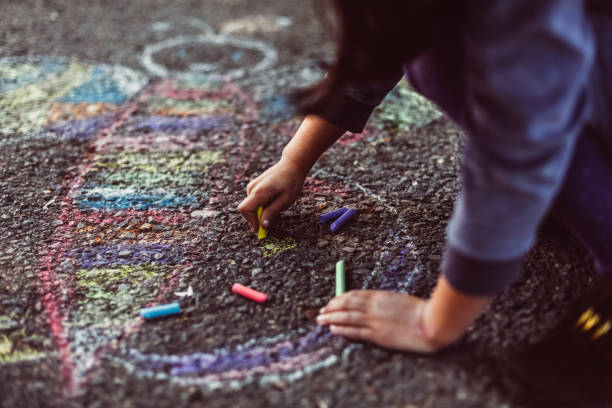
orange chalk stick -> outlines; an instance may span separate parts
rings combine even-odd
[[[257,302],[262,303],[266,301],[267,295],[238,283],[235,283],[232,287],[233,292],[240,295]]]

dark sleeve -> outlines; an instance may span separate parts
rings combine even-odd
[[[447,231],[447,250],[441,270],[453,287],[461,292],[477,295],[492,295],[504,289],[519,275],[521,259],[534,243],[538,226],[550,207],[569,166],[576,140],[585,125],[590,109],[585,90],[594,55],[594,39],[581,1],[545,0],[534,2],[519,0],[469,0],[463,40],[467,143],[464,150],[462,168],[462,189],[455,206]]]
[[[490,296],[501,292],[505,289],[519,276],[521,269],[522,257],[506,260],[485,260],[479,259],[465,255],[450,245],[447,245],[442,262],[442,269],[445,277],[451,286],[455,289],[465,294],[473,296]]]
[[[327,105],[312,113],[321,117],[330,123],[354,133],[358,133],[362,132],[374,108],[379,105],[387,94],[392,90],[402,77],[402,71],[401,66],[398,66],[396,71],[382,72],[358,82],[352,82],[331,97]]]

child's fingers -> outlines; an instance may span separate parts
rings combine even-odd
[[[334,334],[360,340],[370,340],[373,334],[373,330],[369,327],[365,326],[352,326],[330,325],[330,331]]]
[[[261,221],[263,229],[268,229],[273,221],[283,211],[288,208],[291,204],[291,200],[287,194],[284,193],[279,196],[273,201],[264,207],[261,217]]]
[[[271,206],[274,210],[274,204],[278,199],[275,192],[270,189],[255,188],[240,204],[237,209],[245,218],[254,232],[259,228],[259,220],[257,216],[257,210],[259,206],[266,207]],[[268,223],[274,218],[267,217]],[[261,225],[265,228],[268,228],[264,225]],[[262,213],[262,220],[264,217]]]
[[[248,196],[237,208],[239,212],[240,212],[247,222],[252,232],[256,232],[258,227],[257,213],[252,211],[247,210],[244,206],[245,202],[248,198]]]
[[[257,215],[257,209],[260,205],[264,205],[266,202],[263,195],[251,194],[244,199],[239,205],[237,209],[243,216],[246,220],[251,228],[252,232],[256,232],[259,226],[259,221]]]
[[[256,187],[260,180],[261,176],[261,175],[256,178],[250,181],[247,185],[246,190],[246,194],[249,195],[250,195],[252,190]]]
[[[246,191],[247,195],[250,195],[253,190],[264,180],[273,172],[273,167],[271,167],[252,180],[247,184]]]
[[[344,310],[355,310],[366,311],[369,309],[370,303],[367,295],[364,295],[362,291],[350,291],[345,293],[340,296],[335,297],[331,299],[327,306],[321,309],[320,313],[328,313],[333,311]]]
[[[366,316],[364,312],[360,311],[338,311],[319,315],[317,318],[317,323],[321,325],[327,325],[332,324],[339,325],[362,326],[367,324]]]

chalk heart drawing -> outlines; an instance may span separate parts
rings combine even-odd
[[[58,351],[66,395],[77,395],[98,371],[104,358],[112,359],[134,376],[168,381],[180,385],[197,385],[206,389],[239,388],[250,382],[265,384],[279,380],[292,381],[334,363],[357,347],[314,325],[272,337],[253,339],[235,347],[180,355],[161,355],[131,350],[120,353],[114,352],[130,335],[140,330],[144,321],[136,314],[140,308],[169,300],[193,262],[194,247],[215,234],[206,228],[218,214],[230,211],[216,198],[227,194],[228,184],[217,181],[229,176],[229,186],[244,179],[259,153],[248,130],[259,119],[256,101],[228,78],[213,70],[202,76],[181,75],[149,85],[142,75],[122,67],[77,62],[73,60],[40,57],[0,59],[0,102],[3,108],[2,129],[5,134],[51,132],[61,138],[87,140],[91,149],[81,157],[78,169],[65,180],[53,235],[40,252],[39,277],[43,304]],[[306,193],[320,200],[328,192],[365,195],[377,200],[397,217],[398,227],[383,237],[385,245],[403,248],[398,258],[384,250],[363,287],[407,291],[422,267],[401,213],[357,182],[345,179],[338,185],[339,176],[321,171],[307,182]],[[271,46],[248,41],[240,42],[215,35],[204,23],[189,20],[205,33],[197,37],[178,37],[182,41],[272,50]],[[262,257],[293,250],[300,243],[292,238],[273,239],[262,245]],[[157,45],[142,54],[145,61],[163,46]],[[194,218],[200,228],[192,228]],[[249,69],[264,69],[259,65]]]

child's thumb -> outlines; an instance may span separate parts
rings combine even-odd
[[[259,200],[255,197],[251,195],[246,197],[238,206],[237,209],[243,216],[248,223],[252,231],[256,232],[259,225],[259,221],[257,215],[257,208],[261,205]]]

